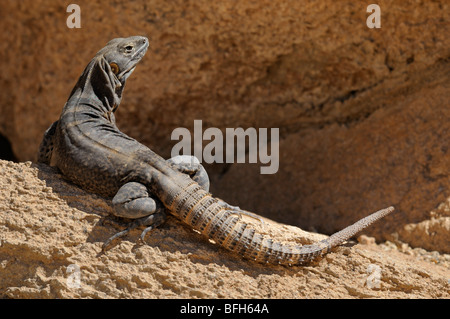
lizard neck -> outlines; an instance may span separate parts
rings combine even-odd
[[[113,74],[105,71],[107,62],[102,56],[96,57],[88,64],[71,93],[69,99],[68,106],[87,105],[92,109],[91,112],[97,113],[102,116],[113,113],[117,108],[121,102],[122,94],[125,82],[121,83]]]

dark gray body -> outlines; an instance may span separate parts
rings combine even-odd
[[[147,50],[148,40],[144,37],[132,37],[123,39],[114,39],[93,58],[80,78],[62,112],[60,119],[51,126],[45,134],[39,152],[39,161],[49,164],[51,159],[66,177],[86,190],[105,196],[112,197],[116,215],[137,220],[127,230],[116,235],[111,239],[124,235],[129,229],[142,225],[149,226],[142,234],[164,222],[165,211],[169,212],[227,249],[246,258],[261,262],[289,265],[302,264],[309,262],[346,240],[372,223],[393,211],[392,207],[377,212],[344,229],[325,240],[311,245],[283,245],[258,233],[240,218],[241,210],[211,196],[208,192],[209,184],[206,173],[201,165],[189,163],[179,164],[165,160],[145,146],[119,131],[115,123],[114,112],[120,103],[125,81]]]

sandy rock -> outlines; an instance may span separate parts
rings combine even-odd
[[[110,236],[122,228],[110,215],[109,201],[87,193],[68,183],[53,168],[28,162],[18,164],[0,160],[0,298],[251,298],[450,298],[448,279],[450,258],[446,255],[409,248],[406,244],[400,249],[392,243],[377,245],[352,245],[341,246],[316,263],[305,267],[287,267],[262,265],[243,260],[219,248],[173,218],[147,236],[145,245],[136,243],[140,233],[137,229],[116,243],[105,253],[101,253],[101,245]],[[325,236],[305,232],[295,227],[281,224],[265,219],[264,232],[280,240],[307,243],[320,239]]]

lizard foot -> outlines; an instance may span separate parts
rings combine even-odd
[[[200,163],[198,159],[194,156],[184,155],[178,155],[167,160],[168,163],[172,164],[175,169],[190,176],[193,180],[199,184],[204,190],[209,191],[210,183],[208,175],[204,167]]]
[[[245,215],[257,220],[260,222],[262,228],[264,228],[264,220],[258,215],[254,213],[241,209],[240,207],[231,205],[220,199],[219,198],[221,205],[222,205],[226,207],[228,209],[232,211],[242,219],[242,215]]]
[[[119,232],[107,239],[104,243],[102,247],[102,252],[106,251],[106,250],[113,240],[120,238],[128,234],[132,230],[141,226],[147,226],[142,233],[139,240],[143,241],[146,234],[151,230],[161,225],[166,219],[166,214],[162,211],[148,216],[136,219],[129,223],[128,227],[124,230]]]

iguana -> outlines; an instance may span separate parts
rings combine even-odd
[[[113,39],[97,53],[87,66],[73,89],[59,119],[51,125],[45,133],[39,149],[38,161],[47,164],[55,164],[66,178],[88,191],[111,198],[115,216],[134,219],[125,230],[118,233],[105,242],[103,249],[114,239],[124,235],[134,228],[141,226],[147,226],[142,233],[141,238],[150,230],[162,224],[166,218],[166,210],[219,245],[245,258],[263,263],[290,265],[298,265],[310,262],[342,243],[375,221],[391,213],[395,208],[389,207],[374,213],[324,240],[308,245],[282,244],[258,232],[241,218],[242,210],[214,197],[208,192],[209,186],[208,176],[201,165],[184,157],[165,160],[147,147],[121,132],[116,126],[114,114],[121,101],[123,91],[126,81],[146,52],[149,46],[148,38],[141,36]]]

